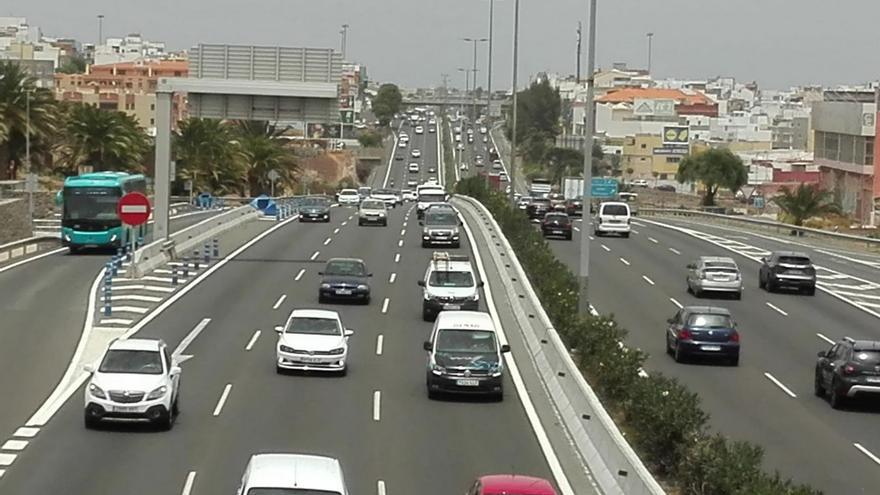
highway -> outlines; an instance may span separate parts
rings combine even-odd
[[[862,494],[876,493],[880,478],[880,465],[856,447],[856,443],[875,455],[880,452],[880,432],[876,427],[877,404],[854,404],[845,411],[833,411],[824,399],[813,396],[813,374],[817,351],[831,347],[825,339],[838,340],[844,336],[880,340],[880,323],[877,318],[819,291],[815,297],[777,293],[769,294],[757,288],[758,264],[750,259],[682,232],[652,223],[674,224],[661,218],[635,219],[633,235],[628,239],[603,237],[591,241],[590,301],[601,314],[611,314],[629,333],[626,344],[649,353],[646,372],[661,372],[679,379],[700,396],[711,417],[711,427],[736,439],[752,441],[766,449],[766,466],[831,493]],[[711,304],[729,308],[739,323],[743,346],[740,366],[735,368],[704,362],[677,364],[664,351],[665,320],[674,314],[679,304]],[[742,301],[698,299],[685,291],[686,264],[702,255],[732,256],[741,268],[746,289]],[[721,234],[730,239],[765,249],[792,248],[760,237],[687,224],[690,229]],[[555,254],[577,274],[580,232],[575,232],[574,241],[548,240]],[[575,222],[576,229],[584,228],[582,222]]]
[[[89,290],[93,280],[110,257],[110,252],[102,251],[73,255],[63,252],[37,259],[0,273],[0,313],[3,319],[0,335],[0,361],[7,372],[0,374],[0,396],[16,400],[5,400],[0,415],[0,438],[7,438],[34,413],[62,377],[81,335]],[[202,220],[214,212],[207,212],[180,217],[171,221],[171,228],[176,230],[185,228]]]
[[[427,495],[463,492],[478,475],[495,472],[514,472],[551,478],[550,470],[508,376],[504,403],[475,400],[427,400],[424,381],[425,357],[422,345],[432,325],[421,320],[420,293],[415,282],[422,277],[432,250],[420,248],[421,230],[409,204],[391,211],[388,227],[357,227],[356,209],[334,208],[328,225],[290,222],[223,267],[146,326],[139,335],[161,337],[173,348],[205,317],[211,322],[186,351],[194,357],[183,364],[181,414],[175,429],[166,433],[127,424],[90,432],[82,427],[82,393],[75,394],[0,479],[0,491],[7,493],[53,493],[126,494],[182,493],[187,477],[193,478],[190,494],[230,493],[236,486],[250,454],[269,451],[315,452],[340,458],[352,493],[418,493]],[[282,323],[291,309],[317,307],[318,272],[324,261],[333,256],[362,256],[373,274],[373,302],[369,305],[321,305],[339,311],[346,325],[354,329],[350,353],[350,370],[346,377],[279,375],[274,371],[274,326]],[[422,164],[436,165],[436,136],[425,133],[425,141],[407,130],[423,153]],[[391,177],[403,177],[406,161],[393,162]]]

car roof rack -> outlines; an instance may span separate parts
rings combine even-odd
[[[445,251],[435,251],[432,255],[432,261],[436,264],[442,262],[447,263],[454,262],[469,262],[470,260],[469,255],[451,254]]]

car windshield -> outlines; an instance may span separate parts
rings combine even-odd
[[[340,195],[351,196],[358,195],[358,191],[353,189],[345,189],[340,192]]]
[[[432,211],[425,214],[425,219],[424,221],[425,225],[440,225],[451,226],[458,225],[457,215],[452,211]]]
[[[706,270],[720,272],[738,272],[738,268],[734,263],[730,262],[725,262],[712,261],[706,262],[704,264]]]
[[[604,205],[602,209],[602,214],[605,215],[625,216],[629,214],[626,206],[622,205]]]
[[[335,260],[333,261],[329,261],[325,268],[324,273],[326,275],[334,275],[362,277],[367,275],[366,268],[363,262],[354,260]]]
[[[435,349],[439,352],[470,353],[481,353],[496,352],[497,348],[494,333],[490,331],[460,330],[450,329],[442,329],[438,332]]]
[[[474,282],[471,272],[460,271],[433,271],[429,277],[429,285],[436,287],[474,287]]]
[[[811,263],[810,259],[805,257],[787,256],[779,256],[779,263],[797,265],[808,265]]]
[[[312,207],[315,206],[326,206],[330,203],[327,199],[323,198],[304,198],[300,204],[302,206]]]
[[[372,200],[367,200],[362,202],[361,207],[363,209],[385,209],[384,202],[380,201]]]
[[[687,323],[689,327],[700,328],[732,328],[732,322],[729,315],[717,314],[694,314],[689,316]]]
[[[419,202],[441,202],[445,201],[445,194],[437,193],[419,193]]]
[[[157,375],[162,374],[163,370],[161,355],[158,351],[136,350],[118,350],[109,350],[103,360],[99,368],[100,373],[120,373],[143,374]]]
[[[325,335],[341,335],[342,333],[337,320],[328,318],[308,317],[296,317],[291,320],[284,333]]]
[[[557,222],[564,224],[565,224],[569,223],[570,219],[567,215],[547,215],[545,218],[546,221],[550,221]]]

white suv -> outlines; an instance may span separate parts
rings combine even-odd
[[[446,252],[434,252],[423,279],[418,281],[418,285],[423,287],[423,299],[422,314],[425,321],[433,321],[442,310],[465,310],[476,311],[479,307],[479,288],[483,286],[483,282],[477,282],[473,268],[467,255],[452,255]]]
[[[344,327],[336,311],[300,309],[291,312],[285,325],[275,327],[279,337],[276,348],[276,371],[280,374],[287,370],[316,371],[334,371],[344,375],[347,369],[346,364],[349,337],[355,332]]]
[[[602,202],[599,206],[598,213],[594,222],[594,233],[596,237],[608,234],[618,234],[625,238],[629,237],[631,229],[631,211],[628,203],[622,202]]]
[[[85,389],[84,398],[84,422],[86,428],[94,428],[102,419],[144,419],[157,424],[164,429],[171,429],[178,413],[178,401],[181,369],[173,363],[164,341],[157,339],[113,340],[101,358],[98,367],[88,365],[83,368],[92,375]]]
[[[353,189],[343,189],[338,195],[338,203],[341,205],[352,204],[356,205],[360,203],[360,195],[357,190]]]

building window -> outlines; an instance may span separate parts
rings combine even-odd
[[[824,143],[824,158],[831,160],[838,161],[839,157],[839,143],[838,134],[829,132],[824,134],[825,138]]]
[[[151,126],[155,125],[155,119],[153,118],[150,119],[150,124]]]
[[[864,165],[874,165],[874,153],[875,137],[869,137],[865,137],[864,144]]]
[[[641,149],[646,149],[647,147],[646,143],[642,143],[640,146]]]
[[[678,163],[681,161],[681,157],[675,156],[669,156],[667,157],[666,158],[666,163]]]
[[[151,104],[150,106],[150,110],[153,111],[155,110],[155,104]]]

